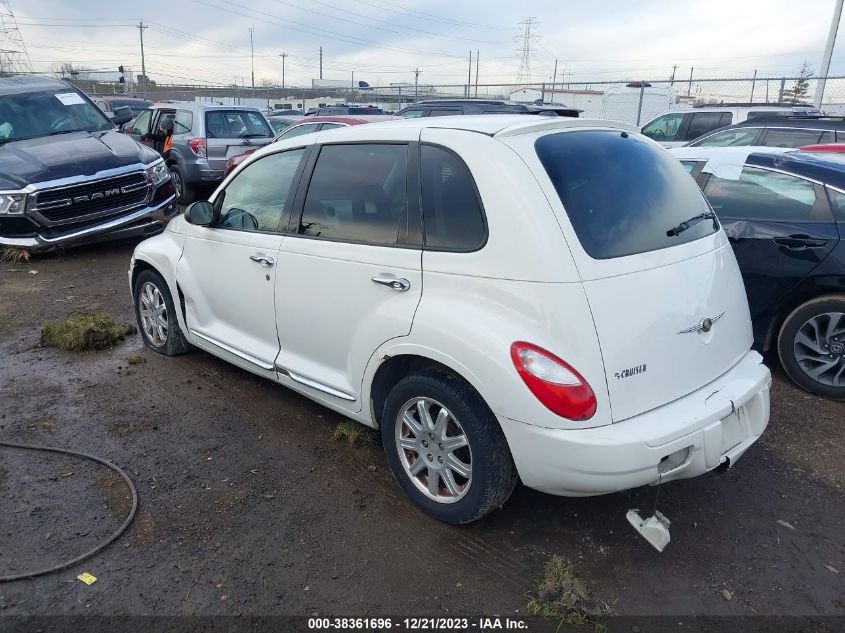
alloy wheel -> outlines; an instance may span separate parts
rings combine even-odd
[[[819,383],[833,387],[845,387],[845,314],[838,312],[829,312],[810,317],[798,330],[794,340],[793,349],[796,361],[805,374]]]
[[[412,482],[425,496],[439,503],[453,503],[463,498],[469,490],[472,479],[472,456],[468,439],[458,420],[445,406],[430,398],[420,397],[410,400],[400,408],[395,425],[395,442],[402,466]]]
[[[139,298],[140,303],[139,310],[142,328],[148,340],[156,347],[160,347],[164,345],[167,339],[168,331],[168,318],[166,302],[163,295],[156,285],[150,282],[146,282],[140,287]]]

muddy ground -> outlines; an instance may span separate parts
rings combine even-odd
[[[18,265],[0,264],[0,440],[48,445],[97,454],[124,468],[136,484],[141,506],[129,530],[107,549],[71,569],[29,580],[0,584],[0,614],[525,614],[528,593],[541,576],[544,562],[555,553],[569,558],[617,613],[634,615],[751,614],[845,615],[845,405],[813,397],[795,388],[775,369],[771,424],[765,436],[728,473],[664,486],[659,506],[672,522],[672,543],[660,555],[628,527],[624,515],[630,507],[651,508],[655,489],[591,499],[560,499],[519,487],[505,508],[469,527],[442,526],[414,509],[393,481],[380,448],[351,448],[328,438],[341,417],[295,394],[200,352],[168,359],[145,350],[137,334],[109,352],[73,353],[36,347],[42,322],[82,311],[107,311],[125,323],[133,321],[126,272],[132,244],[83,248]],[[81,459],[0,447],[0,575],[47,566],[91,548],[119,526],[130,504],[129,492],[110,470]],[[99,579],[90,587],[75,579],[85,570]]]

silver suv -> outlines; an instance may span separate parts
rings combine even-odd
[[[141,114],[125,131],[143,143],[162,153],[165,138],[161,130],[162,124],[168,119],[173,121],[172,149],[166,161],[171,172],[179,203],[185,205],[193,201],[202,190],[209,191],[223,180],[227,160],[251,147],[261,146],[270,143],[274,136],[274,131],[258,108],[239,106],[229,106],[184,102],[164,102],[156,104],[149,110]]]

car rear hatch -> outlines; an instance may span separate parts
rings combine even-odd
[[[602,354],[613,421],[621,421],[677,399],[700,388],[724,374],[748,352],[751,344],[751,328],[744,288],[734,255],[701,191],[679,162],[661,147],[643,136],[617,130],[577,130],[541,135],[535,142],[537,157],[549,179],[539,178],[554,206],[579,271],[592,314]]]
[[[265,145],[271,142],[274,135],[273,131],[260,112],[247,110],[227,110],[222,109],[207,111],[205,115],[206,130],[207,158],[210,168],[223,171],[229,158],[243,153],[249,148]]]

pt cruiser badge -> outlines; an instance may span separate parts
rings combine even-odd
[[[714,317],[707,317],[700,320],[697,324],[681,330],[676,333],[681,334],[694,332],[698,332],[698,331],[706,333],[710,332],[714,324],[722,318],[726,312],[726,311]]]

